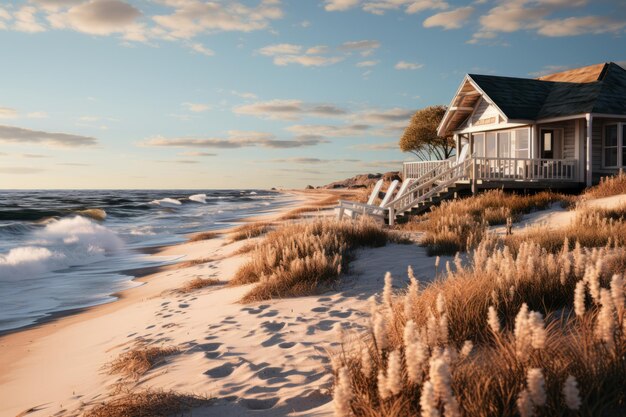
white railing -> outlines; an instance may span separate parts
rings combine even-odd
[[[475,179],[481,180],[514,181],[577,181],[576,168],[578,162],[574,159],[542,159],[520,158],[497,158],[475,157]]]
[[[443,165],[450,166],[453,162],[453,158],[457,157],[453,157],[445,160],[425,161],[403,162],[403,180],[406,180],[408,178],[419,178],[436,168]]]
[[[384,207],[389,210],[389,216],[390,222],[393,222],[393,217],[397,214],[401,214],[422,202],[427,200],[451,185],[460,180],[468,177],[472,164],[472,158],[470,157],[463,162],[452,164],[446,169],[440,168],[442,165],[432,170],[432,177],[430,173],[427,177],[422,176],[423,181],[418,181],[407,189],[403,195],[397,197],[392,202]]]

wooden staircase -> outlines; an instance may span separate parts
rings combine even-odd
[[[391,202],[384,206],[386,215],[386,221],[391,225],[410,214],[418,214],[427,211],[432,205],[437,204],[444,200],[452,198],[457,194],[461,192],[467,191],[470,187],[468,179],[473,157],[468,157],[458,163],[451,159],[448,164],[441,164],[426,173],[416,180],[414,184],[407,188],[403,194],[397,197]]]

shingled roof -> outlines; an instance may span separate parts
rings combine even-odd
[[[470,74],[469,76],[500,109],[509,120],[534,120],[587,113],[595,113],[619,115],[626,115],[626,70],[614,63],[607,63],[545,76],[540,79],[530,79]],[[562,80],[576,80],[580,82],[570,82]]]

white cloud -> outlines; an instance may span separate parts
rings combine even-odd
[[[366,124],[334,125],[322,125],[307,124],[303,125],[293,125],[284,129],[298,135],[312,135],[324,137],[357,137],[362,136],[367,133],[367,131],[371,129],[371,126]]]
[[[312,146],[327,142],[324,138],[311,135],[302,135],[290,140],[281,140],[277,139],[271,134],[262,132],[250,131],[229,131],[227,138],[199,138],[191,137],[167,138],[160,136],[150,138],[140,143],[139,146],[150,147],[200,148],[235,149],[249,147],[262,147],[276,149],[286,149]]]
[[[27,114],[27,117],[30,118],[37,119],[48,118],[48,114],[46,112],[38,111],[36,112],[31,112]]]
[[[326,46],[316,46],[307,49],[304,54],[300,53],[305,49],[300,45],[284,43],[282,44],[269,45],[256,51],[261,55],[273,57],[273,63],[278,66],[285,66],[291,64],[298,64],[307,67],[320,67],[334,64],[344,59],[337,56],[332,57],[319,55],[310,55],[313,53],[324,53]]]
[[[375,66],[379,64],[379,61],[375,60],[369,60],[365,61],[362,61],[357,63],[356,66],[359,67],[370,67]]]
[[[391,122],[407,122],[415,112],[415,110],[402,108],[390,108],[392,109],[380,110],[381,109],[367,110],[359,113],[356,117],[357,119],[368,123],[377,124],[387,124]]]
[[[290,55],[297,54],[302,50],[302,46],[292,44],[285,43],[281,44],[270,45],[265,47],[258,50],[259,53],[263,55],[268,56],[285,55],[290,54]]]
[[[414,63],[401,60],[394,66],[395,69],[400,70],[415,70],[420,69],[424,67],[424,64]]]
[[[325,0],[325,10],[330,11],[345,11],[354,7],[359,4],[360,0]]]
[[[405,13],[412,14],[431,9],[445,9],[449,7],[445,1],[441,0],[373,0],[363,3],[363,10],[378,15],[382,15],[387,11],[404,8]]]
[[[208,157],[217,156],[217,154],[215,153],[206,152],[192,151],[188,151],[186,152],[182,152],[177,155],[183,156],[194,157]]]
[[[354,149],[365,151],[370,151],[393,150],[398,150],[399,146],[397,141],[389,142],[369,144],[361,144],[353,146]]]
[[[205,47],[203,44],[199,43],[191,43],[189,47],[194,51],[200,54],[207,56],[211,56],[215,55],[214,51],[210,49]]]
[[[583,17],[573,17],[561,19],[554,19],[544,22],[538,30],[538,33],[545,36],[554,37],[575,36],[585,34],[592,34],[615,33],[623,32],[626,25],[626,21],[622,20],[616,20],[610,17],[598,16],[587,16]]]
[[[208,104],[196,103],[186,102],[181,104],[184,107],[189,111],[198,113],[207,111],[211,108]]]
[[[239,97],[246,99],[257,99],[258,97],[256,94],[248,92],[239,92],[234,90],[230,92],[232,94]]]
[[[353,51],[357,51],[363,56],[369,56],[377,49],[381,46],[380,42],[375,40],[362,40],[358,41],[351,41],[343,43],[338,49],[350,52]]]
[[[4,9],[0,7],[0,30],[6,29],[8,28],[7,23],[4,22],[11,20],[11,15]]]
[[[339,62],[344,59],[341,57],[330,57],[307,55],[283,55],[274,57],[273,61],[275,65],[280,66],[286,66],[290,64],[298,64],[302,66],[309,67],[319,67],[331,65]]]
[[[72,29],[81,32],[96,35],[107,35],[128,32],[132,33],[131,37],[143,37],[136,32],[139,30],[136,21],[142,14],[140,11],[131,5],[121,0],[91,0],[72,7],[66,10],[52,13],[48,16],[48,20],[54,28],[61,29]]]
[[[436,27],[440,26],[447,30],[454,29],[458,29],[462,27],[464,23],[466,23],[469,17],[473,14],[474,8],[470,6],[458,8],[450,11],[439,13],[429,17],[423,22],[423,26],[427,28]]]
[[[450,6],[445,1],[439,0],[417,0],[419,1],[414,1],[410,3],[407,7],[406,12],[410,14],[418,13],[425,10],[440,9],[446,9]]]
[[[324,54],[328,52],[328,46],[324,45],[319,45],[312,47],[308,48],[305,52],[307,54],[311,54],[315,55],[320,54]]]
[[[46,29],[38,20],[36,15],[38,11],[37,7],[29,6],[23,6],[15,12],[13,16],[15,20],[14,27],[17,31],[33,33],[42,32],[46,30]]]
[[[305,103],[300,100],[273,100],[269,101],[260,102],[234,107],[233,112],[237,114],[248,115],[264,118],[286,120],[296,120],[305,117],[315,117],[328,118],[345,116],[348,112],[342,108],[329,104],[321,104]]]
[[[271,21],[282,18],[283,14],[278,2],[274,0],[261,0],[255,7],[251,7],[246,4],[235,1],[223,2],[209,2],[198,0],[160,0],[166,6],[173,7],[174,11],[170,14],[157,15],[152,18],[158,25],[163,37],[169,37],[175,39],[190,39],[202,33],[233,31],[248,32],[268,28]]]
[[[574,16],[567,16],[575,6],[581,8],[589,4],[588,0],[510,0],[499,3],[480,18],[480,29],[473,36],[469,43],[477,43],[485,39],[495,39],[498,33],[511,33],[523,30],[533,31],[540,35],[551,37],[575,36],[584,34],[623,33],[626,28],[626,21],[609,15],[602,16],[596,15],[583,15],[579,12]]]
[[[25,143],[34,143],[46,145],[67,147],[86,146],[96,145],[97,140],[92,137],[70,134],[39,131],[10,126],[0,126],[0,142],[24,144]]]
[[[18,117],[19,113],[15,109],[6,107],[0,107],[0,119],[13,119]]]

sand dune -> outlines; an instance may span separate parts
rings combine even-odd
[[[212,416],[267,415],[332,416],[329,391],[332,382],[328,353],[336,346],[335,323],[341,323],[346,328],[363,329],[367,323],[367,298],[381,290],[385,272],[390,269],[400,284],[406,277],[406,267],[411,264],[424,280],[434,277],[434,259],[427,257],[423,249],[414,245],[391,245],[382,248],[361,250],[340,285],[328,292],[314,296],[279,300],[244,305],[237,302],[250,287],[229,287],[224,284],[246,259],[246,255],[233,255],[246,241],[225,245],[225,237],[169,247],[157,255],[164,256],[184,256],[183,261],[206,259],[211,261],[182,268],[169,268],[144,279],[148,284],[123,292],[121,300],[35,328],[3,337],[0,341],[0,369],[0,415],[13,416],[30,409],[28,416],[75,415],[108,397],[120,381],[120,377],[108,374],[102,366],[142,342],[155,346],[176,346],[181,350],[135,381],[125,383],[135,389],[156,388],[205,395],[217,399],[213,405],[193,411],[196,416]],[[185,294],[175,290],[196,277],[220,279],[221,284]]]

